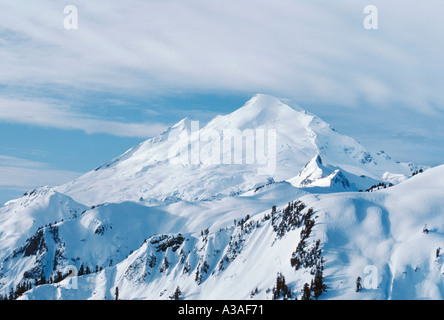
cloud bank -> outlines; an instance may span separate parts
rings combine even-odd
[[[18,158],[4,155],[0,155],[0,189],[19,190],[24,190],[44,185],[58,185],[72,180],[79,177],[80,173],[64,170],[55,169],[45,163]]]
[[[80,130],[89,134],[98,133],[103,133],[111,135],[126,137],[137,137],[146,138],[157,134],[166,128],[165,125],[159,124],[125,123],[100,119],[86,114],[77,112],[68,106],[59,104],[37,101],[28,101],[0,98],[0,121],[15,123],[27,124],[69,130]]]
[[[174,0],[158,1],[76,0],[66,4],[51,0],[25,1],[2,1],[0,9],[0,121],[31,124],[97,133],[142,137],[158,134],[165,126],[161,124],[170,120],[164,114],[175,113],[169,108],[147,109],[143,117],[118,119],[96,112],[96,105],[88,103],[92,91],[103,97],[116,93],[110,99],[122,100],[122,108],[127,108],[125,97],[143,101],[155,96],[168,97],[178,93],[194,93],[241,94],[268,93],[288,100],[318,114],[334,125],[340,123],[347,133],[377,148],[383,148],[400,160],[408,160],[414,152],[420,160],[442,163],[442,156],[437,152],[422,155],[425,147],[438,148],[444,141],[435,124],[444,122],[444,93],[443,89],[444,59],[443,41],[444,37],[443,1],[439,0],[416,1],[410,0],[377,0],[370,2],[378,8],[378,30],[366,30],[363,25],[366,0],[309,1],[269,0],[184,1]],[[63,8],[69,3],[78,8],[78,30],[65,30]],[[77,104],[69,103],[72,96],[79,100]],[[363,134],[364,127],[371,131],[367,136]],[[413,133],[413,139],[404,137]]]
[[[65,30],[63,26],[63,5],[54,1],[14,1],[2,2],[0,10],[0,47],[0,82],[11,86],[60,85],[86,89],[140,91],[157,93],[175,89],[190,90],[230,90],[268,92],[296,99],[300,102],[354,106],[365,103],[370,106],[400,106],[428,112],[443,108],[444,98],[441,88],[442,84],[444,21],[441,17],[442,1],[432,0],[422,3],[415,1],[373,1],[379,10],[379,29],[370,31],[363,28],[365,1],[298,1],[230,0],[221,2],[197,0],[185,1],[75,1],[71,3],[78,8],[79,30]]]

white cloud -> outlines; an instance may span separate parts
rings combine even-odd
[[[0,155],[0,189],[17,190],[25,190],[45,185],[56,186],[72,180],[80,176],[80,173],[64,170],[60,170],[52,168],[47,164],[40,162],[2,155]]]
[[[431,123],[444,122],[444,92],[443,88],[444,60],[444,25],[442,0],[419,2],[415,0],[373,0],[379,12],[379,30],[365,30],[363,8],[370,3],[366,0],[310,0],[236,0],[214,1],[202,0],[128,1],[106,0],[75,0],[69,3],[77,6],[79,15],[79,30],[63,29],[63,3],[50,0],[24,1],[1,1],[0,9],[0,93],[12,93],[10,100],[4,97],[1,106],[7,101],[21,108],[8,107],[7,114],[0,114],[2,121],[17,122],[111,134],[145,137],[159,132],[163,125],[149,124],[126,124],[102,118],[93,118],[88,110],[83,114],[61,103],[36,100],[45,96],[47,87],[62,95],[71,89],[80,95],[84,92],[119,93],[115,96],[146,97],[153,95],[168,97],[176,92],[195,93],[206,92],[250,94],[260,92],[284,97],[321,116],[326,116],[332,124],[341,123],[350,135],[359,137],[364,128],[374,129],[384,123],[380,134],[386,136],[404,129],[398,122],[402,119],[407,127],[420,126],[426,130],[425,136],[434,137],[435,144],[444,143]],[[384,140],[369,134],[369,144],[378,147]],[[160,117],[156,112],[161,111],[164,120],[168,109],[142,113],[149,117]],[[422,151],[428,142],[423,139],[416,144]],[[388,146],[394,149],[401,147],[402,140]],[[420,124],[417,120],[418,112],[425,116]],[[435,161],[442,161],[442,156],[434,156]],[[421,156],[427,162],[428,154]],[[410,155],[403,153],[403,159]]]
[[[369,105],[396,104],[418,109],[441,108],[444,104],[444,94],[441,89],[442,80],[444,21],[441,16],[442,0],[431,0],[421,6],[415,1],[373,1],[379,10],[379,30],[368,31],[363,26],[365,1],[301,1],[229,0],[221,2],[197,0],[186,1],[74,1],[79,13],[79,30],[67,30],[63,28],[63,5],[49,0],[36,2],[10,1],[1,5],[0,22],[2,37],[0,56],[0,82],[20,85],[51,84],[103,90],[118,90],[164,93],[177,88],[188,90],[224,90],[266,92],[297,99],[301,103],[318,102],[352,106],[364,102]]]
[[[89,134],[96,133],[103,133],[117,136],[136,137],[150,137],[158,134],[167,127],[161,124],[129,123],[124,123],[99,119],[74,111],[69,106],[39,101],[8,99],[0,98],[0,121],[29,124],[69,130],[81,130]]]

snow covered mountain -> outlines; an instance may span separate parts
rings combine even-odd
[[[36,189],[0,207],[0,296],[12,299],[116,299],[168,299],[178,297],[187,299],[444,299],[444,287],[442,251],[444,247],[444,166],[429,169],[412,177],[411,171],[422,167],[395,162],[383,152],[372,154],[351,138],[341,135],[320,119],[296,107],[291,107],[270,96],[258,95],[230,115],[217,117],[200,129],[190,119],[184,119],[159,136],[144,142],[120,156],[66,185]],[[235,135],[245,135],[243,151],[236,153]],[[248,139],[252,135],[256,138],[255,153],[249,153]]]
[[[256,95],[241,108],[225,116],[218,116],[203,127],[187,118],[181,121],[159,136],[148,140],[135,147],[118,157],[74,181],[56,189],[82,203],[93,205],[110,202],[137,201],[144,199],[151,202],[160,201],[191,201],[210,200],[248,191],[256,185],[265,183],[271,178],[276,181],[283,181],[295,177],[303,166],[319,154],[326,164],[339,167],[353,175],[369,177],[368,182],[388,180],[394,176],[405,179],[413,170],[406,164],[397,163],[383,153],[372,154],[352,138],[340,134],[319,118],[297,107],[293,108],[283,103],[279,99],[265,95]],[[246,141],[241,140],[242,135]]]
[[[364,176],[357,176],[347,172],[338,167],[324,164],[320,155],[318,154],[303,167],[297,176],[287,180],[289,182],[294,186],[300,188],[310,190],[310,192],[334,192],[367,190],[371,186],[381,183],[380,181]]]

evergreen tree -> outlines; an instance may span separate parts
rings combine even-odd
[[[274,286],[273,291],[273,300],[276,300],[282,296],[284,300],[291,299],[291,291],[286,284],[285,279],[285,278],[280,271],[277,275],[275,288]]]
[[[23,282],[23,283],[18,284],[16,288],[14,293],[14,297],[16,298],[22,295],[22,294],[26,292],[26,283]]]
[[[9,300],[15,300],[16,297],[15,296],[14,290],[11,288],[11,290],[9,294]]]
[[[177,286],[174,292],[170,297],[170,299],[175,300],[179,300],[182,294],[182,293],[179,286]]]
[[[118,287],[116,287],[115,292],[115,300],[119,300],[119,291]]]
[[[321,294],[325,291],[326,291],[326,286],[323,282],[323,268],[321,263],[319,263],[316,267],[315,276],[313,281],[312,290],[314,299],[318,299]]]
[[[302,295],[301,300],[310,300],[311,296],[311,292],[310,287],[308,283],[305,283],[303,288],[302,291]]]
[[[54,283],[57,283],[63,280],[63,277],[61,272],[59,271],[58,270],[54,278]]]
[[[258,287],[256,287],[252,292],[251,290],[250,297],[251,298],[253,298],[258,292]]]
[[[358,276],[356,282],[356,292],[360,292],[362,290],[362,286],[361,281],[362,280],[360,276]]]
[[[82,264],[79,269],[78,274],[78,276],[81,276],[85,274],[85,272],[83,264]]]

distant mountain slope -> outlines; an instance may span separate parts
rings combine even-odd
[[[64,220],[74,219],[89,207],[76,202],[66,195],[57,192],[53,189],[48,187],[43,187],[28,192],[20,198],[9,202],[6,206],[0,208],[0,258],[12,248],[23,243],[29,237],[39,228],[51,224]]]
[[[318,154],[303,167],[297,176],[287,180],[290,183],[294,186],[312,192],[324,193],[352,191],[362,191],[367,190],[373,186],[382,182],[365,176],[356,176],[340,168],[326,164]]]
[[[151,202],[185,200],[189,201],[210,200],[244,192],[272,178],[276,181],[282,181],[295,177],[310,160],[319,154],[325,162],[357,176],[365,176],[374,180],[391,179],[395,173],[397,180],[408,177],[412,173],[407,164],[397,163],[384,153],[372,154],[352,138],[340,134],[319,118],[299,108],[295,109],[283,103],[279,99],[265,95],[256,95],[241,108],[227,115],[217,117],[201,128],[189,119],[184,119],[159,136],[148,140],[135,147],[118,157],[72,182],[55,189],[72,197],[79,202],[93,205],[108,202],[137,201],[141,199]],[[242,143],[239,139],[243,134],[246,140]]]

